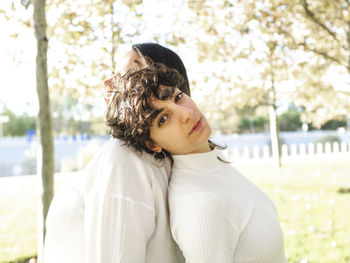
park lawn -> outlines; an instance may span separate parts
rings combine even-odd
[[[276,206],[284,234],[286,251],[288,258],[288,262],[319,263],[350,263],[350,193],[339,193],[339,188],[350,189],[350,162],[346,159],[337,159],[333,158],[328,160],[287,162],[281,170],[273,169],[270,164],[262,163],[232,163],[235,167],[266,192],[274,202]],[[36,233],[37,181],[34,176],[25,176],[21,177],[14,177],[0,178],[0,189],[1,193],[0,206],[0,262],[10,262],[20,258],[29,257],[36,254]],[[56,180],[59,184],[68,177],[57,176]]]
[[[33,176],[24,177],[10,177],[0,178],[0,194],[1,192],[0,206],[0,262],[6,262],[14,260],[21,257],[35,255],[36,253],[36,245],[37,241],[36,234],[36,220],[37,196],[36,191],[37,187]]]
[[[36,225],[37,221],[37,211],[39,196],[38,181],[36,176],[32,175],[28,176],[0,177],[0,253],[0,262],[16,262],[36,255],[37,251],[37,229]],[[57,185],[62,184],[62,178],[66,178],[66,176],[58,176]]]
[[[261,187],[275,203],[284,234],[286,253],[288,257],[288,262],[319,263],[350,263],[350,192],[344,193],[339,193],[339,189],[350,190],[350,157],[341,159],[325,159],[309,162],[300,160],[287,163],[279,170],[273,169],[271,165],[245,165],[233,164],[238,169],[257,185]]]

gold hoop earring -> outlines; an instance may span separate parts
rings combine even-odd
[[[166,157],[166,153],[162,150],[161,152],[154,152],[152,155],[152,162],[156,164],[157,166],[161,167],[165,165],[165,161],[167,156]],[[156,154],[160,154],[158,153],[162,153],[164,157],[165,158],[159,159],[157,159],[155,158]],[[159,163],[161,159],[163,163],[159,166]]]
[[[165,152],[163,150],[159,152],[154,152],[152,155],[152,159],[156,159],[155,160],[157,159],[155,158],[156,154],[160,154],[160,152],[163,156],[163,158],[157,158],[160,159],[165,159],[167,157]]]

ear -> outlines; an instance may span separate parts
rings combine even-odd
[[[145,140],[145,144],[147,148],[155,152],[159,152],[158,153],[162,151],[162,148],[158,145],[155,144],[151,141],[147,140],[146,142]]]

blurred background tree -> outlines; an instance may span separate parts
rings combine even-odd
[[[292,98],[297,105],[302,105],[306,108],[301,117],[303,122],[311,122],[315,127],[319,128],[326,122],[332,119],[344,118],[345,115],[349,117],[350,81],[350,4],[347,0],[330,1],[330,0],[315,1],[303,0],[296,2],[294,9],[295,16],[294,17],[293,44],[301,50],[305,55],[299,59],[298,68],[294,69],[295,87],[302,96]]]
[[[308,123],[311,128],[329,127],[334,128],[340,126],[321,126],[332,120],[342,120],[338,124],[343,126],[349,111],[349,44],[348,36],[349,4],[344,0],[335,1],[261,0],[254,1],[182,0],[175,3],[168,1],[107,0],[81,1],[48,0],[47,5],[48,38],[51,42],[48,50],[49,84],[52,102],[51,106],[55,135],[86,133],[91,134],[107,134],[103,122],[102,80],[113,73],[116,63],[117,54],[125,50],[125,46],[133,42],[153,41],[166,45],[178,52],[184,60],[188,70],[194,97],[211,122],[215,133],[250,132],[255,131],[281,130],[300,129],[301,123]],[[21,1],[12,0],[8,8],[0,11],[1,20],[12,25],[17,24],[18,31],[8,35],[20,42],[25,32],[33,30],[31,18],[23,15]],[[287,128],[285,124],[278,124],[277,116],[280,120],[290,104],[303,109],[300,113],[300,119],[291,119],[294,123]],[[276,124],[261,122],[268,112]],[[21,54],[15,54],[16,63],[21,64]],[[30,2],[23,1],[24,8],[28,8]],[[244,128],[249,124],[251,129]]]
[[[2,114],[0,115],[7,117],[7,121],[3,124],[2,123],[2,128],[3,136],[8,137],[22,136],[26,136],[28,130],[35,130],[36,128],[36,118],[33,116],[31,116],[25,112],[23,114],[19,115],[18,115],[7,107],[6,105],[2,105],[0,104],[2,106],[1,109]]]

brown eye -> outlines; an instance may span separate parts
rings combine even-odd
[[[159,126],[163,125],[166,121],[168,117],[168,115],[166,115],[162,116],[159,120],[158,125]]]
[[[183,92],[179,92],[175,98],[175,102],[178,102],[183,96]]]

